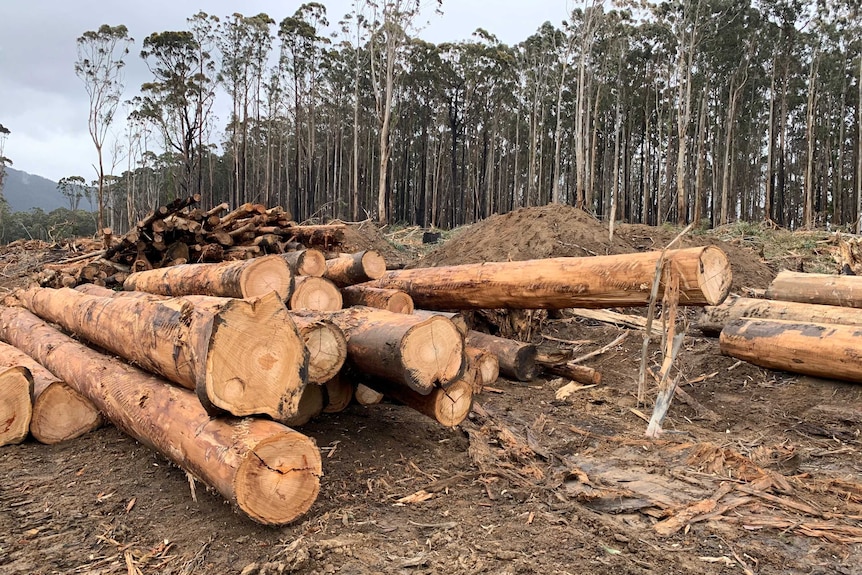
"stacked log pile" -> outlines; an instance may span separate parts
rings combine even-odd
[[[707,307],[697,325],[705,333],[711,335],[719,334],[721,353],[762,367],[813,376],[862,383],[862,365],[859,361],[859,350],[862,343],[862,277],[781,271],[766,291],[764,299],[732,297],[719,306]]]
[[[474,396],[502,375],[530,381],[544,367],[597,383],[600,375],[580,366],[539,364],[534,346],[471,331],[457,310],[487,308],[541,308],[642,306],[663,292],[670,276],[683,305],[719,304],[728,293],[731,272],[725,255],[715,247],[620,256],[569,258],[387,272],[385,260],[374,251],[323,256],[339,245],[340,226],[297,226],[283,210],[248,204],[229,212],[225,204],[205,212],[192,207],[195,197],[158,209],[100,254],[102,265],[127,266],[129,272],[115,272],[113,283],[122,284],[124,291],[105,290],[96,280],[72,288],[33,288],[19,293],[20,308],[0,307],[0,337],[50,371],[39,376],[75,395],[129,434],[158,451],[223,495],[251,518],[267,524],[286,524],[305,512],[316,497],[321,473],[320,456],[311,439],[286,426],[301,426],[312,418],[344,409],[353,401],[370,406],[387,396],[447,426],[459,425],[470,412]],[[20,361],[10,366],[9,378],[22,414],[12,442],[33,427],[26,409],[39,396],[36,371]],[[101,350],[96,351],[52,327],[46,321]],[[81,273],[74,277],[60,285],[80,283]],[[666,280],[653,282],[662,267]],[[104,354],[112,352],[135,367]]]

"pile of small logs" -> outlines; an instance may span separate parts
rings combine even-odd
[[[730,297],[722,305],[706,308],[697,325],[707,335],[720,334],[721,353],[762,367],[813,376],[862,383],[862,364],[859,360],[859,351],[862,346],[862,282],[861,276],[821,274],[781,271],[765,292],[765,299]]]
[[[52,287],[73,287],[84,282],[109,287],[121,285],[129,273],[188,263],[214,262],[248,259],[267,254],[279,254],[309,247],[318,247],[325,251],[339,252],[345,225],[338,223],[323,225],[300,225],[293,221],[289,212],[278,206],[269,208],[261,204],[246,203],[231,211],[225,202],[207,211],[194,207],[200,200],[199,194],[176,200],[151,212],[122,237],[114,239],[110,227],[102,231],[104,250],[83,255],[47,266],[40,279],[40,285]]]
[[[0,405],[17,406],[0,418],[18,425],[8,441],[18,441],[30,430],[35,437],[74,437],[98,425],[100,413],[115,425],[160,453],[223,495],[253,520],[268,524],[285,524],[306,512],[318,494],[321,456],[311,439],[292,429],[322,414],[343,410],[353,402],[369,405],[389,397],[447,426],[459,425],[470,412],[474,396],[500,375],[526,381],[543,369],[596,384],[599,375],[588,368],[539,360],[534,346],[470,330],[459,310],[491,308],[549,309],[642,306],[666,290],[655,270],[665,269],[681,305],[717,305],[726,297],[730,284],[730,267],[722,251],[711,247],[615,256],[568,258],[387,271],[384,259],[374,251],[327,256],[313,246],[338,241],[334,231],[278,223],[284,212],[244,207],[216,218],[216,211],[193,216],[182,202],[156,217],[150,217],[103,254],[105,258],[134,258],[120,292],[89,283],[60,289],[36,287],[18,293],[18,307],[0,307],[0,338],[45,368],[9,355],[2,393],[17,393],[17,401],[0,397]],[[168,257],[160,245],[179,241],[179,233],[214,239],[222,231],[229,238],[282,252],[248,259],[186,263]],[[89,411],[76,416],[64,402],[42,410],[41,420],[81,418],[66,431],[35,431],[34,407],[52,387],[64,390],[67,402],[83,404]],[[305,249],[284,252],[287,243],[299,240]],[[151,250],[162,254],[161,267],[148,268],[156,259]],[[163,235],[142,241],[143,232]],[[211,244],[195,241],[202,253]],[[255,240],[271,234],[273,243]]]

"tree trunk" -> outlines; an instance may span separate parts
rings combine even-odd
[[[394,383],[406,386],[422,394],[428,394],[437,385],[448,386],[460,376],[464,362],[464,351],[463,337],[452,322],[441,316],[435,316],[425,319],[413,315],[399,314],[373,308],[357,306],[330,313],[297,312],[298,315],[313,319],[322,318],[330,319],[341,328],[347,338],[348,362],[365,374],[384,378]]]
[[[804,189],[803,220],[803,225],[810,230],[814,225],[814,155],[815,139],[814,126],[818,96],[816,85],[816,79],[819,62],[819,50],[815,48],[809,71],[808,94],[806,112],[806,134],[807,150]]]
[[[216,413],[224,411],[237,415],[265,414],[280,420],[292,416],[297,408],[305,383],[308,361],[308,353],[282,302],[273,293],[255,301],[193,298],[156,301],[130,297],[107,298],[89,296],[68,288],[57,290],[38,288],[22,293],[21,299],[25,306],[40,317],[57,324],[99,346],[123,357],[186,388],[195,390],[204,406]]]
[[[323,384],[336,377],[345,362],[347,354],[347,340],[341,329],[331,321],[323,319],[314,319],[295,314],[291,316],[296,325],[309,353],[308,376],[308,383],[317,384]]]
[[[302,276],[323,277],[326,269],[326,262],[324,254],[320,250],[314,249],[308,249],[291,252],[287,252],[281,256],[288,264],[292,274],[295,276],[301,275]]]
[[[343,308],[343,298],[338,288],[330,281],[322,277],[298,276],[295,280],[295,286],[292,294],[287,301],[290,310],[336,311]]]
[[[537,362],[545,372],[569,379],[575,382],[590,385],[600,385],[602,378],[601,373],[594,369],[587,366],[565,362],[561,363],[539,359]]]
[[[461,423],[467,416],[472,408],[473,392],[472,385],[460,379],[454,382],[445,389],[437,387],[427,394],[423,394],[387,381],[376,379],[366,384],[375,390],[423,414],[447,427],[453,427]]]
[[[53,444],[72,439],[96,429],[102,425],[103,419],[93,404],[71,388],[29,356],[11,345],[0,344],[0,368],[23,367],[30,371],[33,381],[32,404],[32,414],[29,424],[30,432],[37,441],[46,444]],[[6,418],[0,416],[0,422],[5,422]],[[0,411],[5,402],[0,401]],[[4,387],[0,384],[0,395]]]
[[[326,392],[326,404],[323,410],[324,413],[334,413],[341,412],[349,406],[354,396],[354,385],[346,378],[338,374],[324,384]]]
[[[292,277],[288,264],[281,256],[273,255],[253,259],[210,264],[186,264],[134,273],[124,281],[124,288],[129,291],[143,291],[160,295],[175,296],[198,294],[223,297],[242,298],[250,298],[266,295],[274,290],[284,302],[290,296]]]
[[[118,360],[94,351],[55,330],[25,310],[16,308],[0,308],[0,337],[29,354],[95,404],[118,428],[164,456],[214,489],[254,520],[264,524],[284,524],[294,520],[308,511],[319,493],[319,479],[322,474],[320,454],[313,440],[278,423],[261,419],[212,419],[191,392],[168,385],[164,381]]]
[[[465,339],[466,346],[485,350],[495,355],[498,360],[499,373],[507,378],[525,382],[533,380],[538,374],[538,368],[536,362],[537,348],[533,345],[470,330]]]
[[[862,308],[862,277],[857,276],[822,274],[792,272],[784,270],[779,273],[766,291],[766,297],[770,299],[856,308]]]
[[[28,435],[32,414],[32,406],[31,399],[34,387],[33,377],[28,369],[22,365],[15,367],[5,367],[0,370],[0,447],[21,443]]]
[[[442,316],[450,320],[456,327],[463,336],[466,336],[469,330],[466,318],[462,313],[414,309],[413,315],[426,319],[433,316]]]
[[[849,326],[776,320],[743,318],[732,320],[725,326],[720,335],[720,348],[722,354],[737,358],[763,367],[826,378],[862,383],[862,364],[858,360],[861,342],[859,326]]]
[[[376,250],[366,250],[353,254],[344,255],[326,261],[326,270],[323,277],[328,279],[340,287],[352,285],[380,278],[386,271],[386,263],[384,259]]]
[[[558,309],[572,307],[594,308],[648,305],[650,290],[661,251],[621,255],[500,262],[392,271],[370,284],[376,287],[400,289],[410,294],[417,306],[429,309],[487,309],[500,308],[523,309]],[[728,295],[731,282],[731,272],[726,255],[718,248],[710,246],[667,251],[665,264],[680,275],[682,305],[717,305]]]
[[[706,307],[703,314],[694,325],[707,335],[717,335],[730,321],[741,318],[760,319],[775,319],[806,323],[838,324],[845,325],[862,325],[862,310],[857,312],[855,308],[851,308],[827,305],[747,298],[731,296],[720,306]]]
[[[362,285],[353,285],[341,289],[345,306],[361,305],[386,310],[395,313],[413,314],[414,310],[414,305],[411,297],[406,293],[399,290],[369,287]]]
[[[291,427],[298,427],[304,425],[322,413],[325,406],[326,396],[326,392],[323,385],[309,385],[304,388],[297,408],[294,414],[287,418],[282,423]]]

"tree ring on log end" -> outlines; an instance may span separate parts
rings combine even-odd
[[[240,287],[243,298],[261,297],[275,290],[283,302],[290,295],[292,274],[286,261],[276,255],[257,258],[243,270],[240,279]]]
[[[31,396],[33,391],[33,379],[29,370],[25,367],[12,367],[4,370],[0,374],[0,446],[20,443],[28,435],[32,412]]]
[[[436,384],[446,385],[460,376],[464,364],[463,353],[463,337],[454,324],[443,316],[432,316],[427,320],[412,327],[402,341],[402,360],[407,376],[407,384],[413,389],[423,394],[429,394]]]
[[[308,511],[318,495],[322,470],[320,453],[313,440],[301,434],[285,428],[285,432],[268,437],[250,449],[237,470],[234,487],[238,506],[255,521],[270,525],[281,525],[293,521]]]
[[[33,403],[33,412],[30,427],[31,433],[36,440],[44,444],[50,445],[78,437],[101,426],[103,421],[102,416],[92,403],[70,387],[60,382],[55,382],[43,390]]]
[[[463,380],[459,380],[448,387],[443,392],[441,389],[441,397],[436,406],[437,415],[436,420],[450,427],[460,424],[468,415],[472,407],[473,396],[472,387],[469,383]]]
[[[381,278],[386,272],[386,262],[382,255],[376,251],[372,250],[367,250],[362,255],[361,259],[364,270],[369,279],[373,280]]]
[[[729,295],[732,279],[732,273],[727,256],[720,248],[713,246],[706,246],[699,258],[698,283],[704,295],[708,305],[719,305]]]

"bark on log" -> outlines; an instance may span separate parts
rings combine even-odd
[[[810,323],[853,325],[862,325],[862,309],[774,300],[768,300],[730,296],[721,306],[707,306],[695,326],[706,334],[718,335],[727,323],[732,320],[744,317],[750,318],[773,319]]]
[[[440,315],[424,319],[413,315],[397,314],[373,308],[355,306],[336,312],[294,312],[309,318],[327,317],[341,328],[347,338],[349,363],[365,374],[384,378],[395,383],[408,386],[420,393],[427,394],[437,385],[447,386],[459,378],[464,366],[464,339],[453,323]]]
[[[540,360],[538,363],[544,371],[552,374],[570,379],[573,381],[589,385],[600,385],[602,378],[601,373],[590,367],[577,364],[567,363],[544,362]]]
[[[837,379],[860,383],[862,379],[862,364],[859,360],[859,350],[862,345],[862,327],[830,324],[803,323],[791,321],[742,318],[730,321],[721,332],[720,339],[721,353],[767,368],[833,379]]]
[[[297,251],[284,253],[281,257],[287,262],[292,272],[296,276],[300,276],[323,277],[326,270],[326,261],[324,255],[321,251],[314,249],[306,249]]]
[[[266,414],[280,421],[292,417],[298,406],[307,375],[308,353],[297,329],[280,299],[273,293],[254,301],[194,296],[156,301],[135,297],[106,298],[91,296],[66,288],[59,290],[37,288],[22,293],[19,298],[25,306],[37,315],[182,386],[196,391],[205,407],[217,414],[219,409],[237,415]]]
[[[278,525],[289,523],[308,511],[319,493],[319,479],[322,474],[320,453],[313,440],[276,422],[251,418],[237,420],[211,418],[191,392],[167,384],[164,380],[88,348],[55,330],[26,310],[17,308],[0,308],[0,336],[31,356],[88,398],[120,429],[163,455],[238,506],[247,516],[260,523]]]
[[[401,289],[410,294],[417,306],[429,309],[481,309],[494,308],[527,309],[541,308],[556,309],[573,307],[596,308],[648,305],[656,267],[661,251],[619,255],[486,263],[444,267],[391,271],[378,280],[368,283],[374,287]],[[680,277],[680,305],[718,305],[727,296],[731,283],[730,265],[723,251],[713,246],[667,251],[665,264]],[[663,284],[658,295],[663,294]]]
[[[344,287],[380,278],[386,273],[386,263],[383,257],[377,252],[373,250],[366,250],[358,253],[344,255],[325,261],[326,269],[324,276],[339,287]]]
[[[359,285],[352,285],[341,289],[345,307],[359,305],[381,309],[396,313],[412,314],[414,310],[414,305],[411,297],[403,291],[390,289],[376,288]]]
[[[434,388],[429,394],[424,395],[390,382],[377,379],[366,384],[379,392],[423,414],[447,427],[452,427],[461,423],[467,416],[472,408],[473,394],[473,386],[470,382],[460,379],[445,389],[441,388]]]
[[[290,295],[292,284],[292,275],[288,265],[280,256],[272,255],[249,260],[233,261],[214,264],[188,264],[130,274],[123,284],[126,291],[143,291],[161,295],[178,296],[197,294],[223,297],[244,298],[259,297],[275,291],[282,300],[286,300]]]
[[[538,367],[536,362],[537,348],[533,345],[470,330],[467,335],[465,341],[467,346],[483,349],[492,353],[497,357],[499,364],[499,373],[507,378],[525,382],[533,380],[538,374]]]
[[[338,374],[323,385],[326,392],[326,404],[323,410],[324,413],[334,413],[341,412],[349,406],[353,398],[354,392],[354,385],[348,379]]]
[[[862,276],[838,275],[790,272],[785,270],[778,274],[766,291],[766,298],[777,300],[847,307],[852,308],[862,308]]]
[[[0,343],[0,369],[20,366],[26,368],[32,376],[33,381],[32,404],[32,415],[30,419],[30,433],[38,441],[45,444],[53,444],[72,439],[96,429],[102,425],[103,418],[94,405],[29,356],[11,345]],[[0,423],[6,420],[0,416]]]
[[[493,383],[499,378],[500,372],[499,361],[496,355],[490,351],[475,347],[467,346],[465,351],[470,364],[476,372],[476,385],[481,389],[482,386]]]
[[[295,286],[292,294],[287,301],[288,307],[292,310],[335,311],[342,309],[343,303],[341,292],[332,282],[321,277],[297,276],[295,280]]]
[[[341,329],[331,321],[319,318],[311,318],[295,314],[291,316],[297,326],[309,352],[308,382],[314,384],[323,384],[336,377],[344,364],[347,356],[347,340]]]
[[[28,436],[32,413],[31,397],[33,392],[33,377],[27,368],[22,366],[0,368],[0,447],[20,443]]]
[[[322,413],[325,405],[325,388],[321,385],[309,385],[304,388],[302,394],[296,413],[282,423],[291,427],[298,427],[304,425]]]

